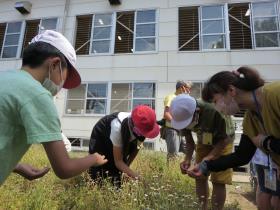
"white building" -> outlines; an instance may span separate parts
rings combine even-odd
[[[76,89],[68,92],[64,91],[55,98],[61,118],[63,132],[70,138],[89,139],[92,128],[98,119],[103,115],[118,111],[130,111],[135,104],[143,103],[151,105],[156,110],[159,120],[163,113],[163,98],[168,94],[175,91],[175,84],[178,79],[194,81],[193,95],[199,96],[203,82],[213,74],[222,70],[232,70],[242,65],[249,65],[257,68],[267,81],[280,80],[280,47],[279,0],[262,1],[256,0],[131,0],[122,0],[120,5],[111,5],[110,2],[118,2],[118,0],[31,0],[27,1],[32,5],[29,14],[22,14],[15,8],[16,0],[0,0],[0,70],[16,69],[20,68],[22,48],[27,45],[31,38],[44,29],[52,29],[62,32],[70,41],[74,45],[78,55],[78,68],[81,74],[83,85]],[[159,140],[151,140],[150,146],[159,149],[161,144]],[[22,12],[21,6],[17,3],[18,9]],[[88,142],[82,142],[85,147]]]

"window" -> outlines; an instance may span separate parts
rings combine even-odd
[[[88,84],[87,87],[86,109],[86,114],[106,114],[107,100],[107,84],[103,83],[99,84]]]
[[[90,44],[91,32],[92,20],[93,16],[91,15],[84,15],[80,16],[77,16],[76,19],[76,38],[75,47],[77,55],[89,54]]]
[[[197,99],[201,98],[202,95],[203,83],[199,82],[196,82],[192,83],[192,85],[190,95],[195,98]]]
[[[131,110],[132,89],[132,84],[128,83],[114,83],[112,84],[111,99],[111,103],[110,112],[112,113],[116,112],[125,111]]]
[[[156,10],[142,10],[140,11],[129,11],[105,14],[101,14],[77,16],[76,42],[75,47],[77,54],[84,55],[89,54],[120,53],[149,52],[156,50],[157,42],[156,43],[157,37],[156,35],[157,31],[157,25]]]
[[[83,84],[78,87],[70,90],[68,90],[67,98],[66,111],[67,114],[84,114],[85,106],[85,102],[86,94],[85,96],[86,90],[86,84]]]
[[[257,48],[262,47],[279,47],[279,14],[277,2],[263,2],[261,3],[252,3],[252,15],[253,25],[254,31],[255,45]]]
[[[199,33],[198,12],[198,7],[182,7],[184,8],[179,8],[179,20],[178,24],[179,30],[179,50],[182,51],[190,51],[199,50]]]
[[[143,143],[144,149],[149,150],[155,150],[155,143],[153,142],[146,141],[144,142]]]
[[[6,28],[6,23],[0,23],[0,58],[1,56],[2,48],[5,34]]]
[[[136,106],[141,104],[144,105],[150,106],[151,108],[155,109],[155,84],[153,83],[134,83],[133,88],[133,108]]]
[[[126,12],[119,12],[117,13],[116,22],[115,44],[115,53],[132,53],[133,51],[133,47],[134,27],[134,13],[133,11],[130,11]]]
[[[110,53],[111,51],[112,30],[112,14],[101,14],[99,15],[95,15],[94,17],[94,21],[93,25],[94,25],[92,33],[92,46],[91,53],[97,54],[100,53]]]
[[[66,109],[66,113],[69,114],[106,114],[107,100],[107,84],[105,83],[97,83],[95,84],[83,84],[78,87],[79,88],[72,89],[68,91]]]
[[[111,98],[111,102],[110,113],[119,112],[121,111],[128,112],[136,106],[142,104],[147,105],[153,108],[154,110],[155,106],[155,83],[113,83],[112,85]]]
[[[17,57],[19,49],[21,34],[23,22],[11,22],[11,23],[7,23],[6,28],[4,39],[1,56],[3,58],[13,58]]]
[[[128,112],[132,110],[135,106],[142,104],[148,105],[154,109],[155,107],[155,83],[113,83],[109,86],[105,83],[90,83],[88,84],[83,84],[78,87],[74,89],[68,90],[66,105],[66,114],[100,114],[104,115],[108,113],[107,109],[107,105],[110,101],[110,109],[109,113],[120,112]],[[112,87],[110,92],[107,87]],[[109,99],[108,95],[109,91],[111,94]]]
[[[30,20],[26,21],[26,25],[25,29],[23,43],[22,48],[22,52],[23,54],[23,49],[27,47],[29,44],[29,43],[32,39],[34,37],[38,34],[39,27],[38,27],[40,23],[40,20],[38,19],[36,20]]]
[[[224,5],[215,5],[213,6],[189,7],[185,7],[179,8],[179,51],[192,51],[201,49],[202,50],[207,50],[226,49],[226,34],[227,36],[225,25],[226,25]]]
[[[261,48],[280,47],[280,28],[279,21],[280,17],[279,8],[279,1],[265,1],[267,2],[249,3],[240,3],[208,6],[192,7],[183,7],[179,8],[179,51],[209,50],[222,49],[246,49]]]
[[[225,49],[226,47],[225,38],[225,29],[224,10],[224,6],[205,6],[201,7],[201,31],[202,49],[206,50],[209,49]]]
[[[136,14],[136,24],[135,43],[135,51],[155,51],[156,49],[156,15],[155,10],[148,10],[144,11],[137,11]]]
[[[46,30],[57,30],[57,25],[58,19],[56,18],[50,18],[46,19],[43,19],[27,20],[26,23],[24,35],[22,48],[22,52],[23,54],[23,49],[27,47],[31,41],[33,37],[34,37],[39,33],[41,33]]]
[[[41,19],[41,22],[39,28],[39,33],[41,33],[45,31],[46,30],[55,30],[56,32],[57,28],[57,18],[50,18],[46,19]]]
[[[249,6],[248,2],[243,4],[230,4],[228,8],[229,25],[230,37],[230,48],[233,49],[252,49],[251,28],[250,18],[249,11]]]
[[[42,33],[45,30],[57,30],[57,26],[58,18],[47,18],[45,19],[26,20],[25,22],[22,22],[0,23],[0,58],[15,58],[19,57],[20,53],[23,54],[23,49],[27,47],[34,36],[35,37],[38,33]]]

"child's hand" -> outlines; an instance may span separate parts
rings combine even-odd
[[[38,169],[33,167],[33,166],[26,164],[18,164],[14,170],[15,173],[17,173],[25,178],[29,180],[33,180],[44,176],[50,169],[49,167],[46,167],[42,169]]]
[[[199,164],[195,164],[195,165],[189,168],[187,172],[188,175],[193,178],[199,178],[204,177],[204,176],[200,170],[199,168]]]
[[[142,176],[137,172],[134,172],[129,175],[125,173],[123,173],[123,180],[126,182],[132,180],[138,180],[138,181],[142,180]]]
[[[100,155],[99,153],[95,153],[91,155],[93,159],[93,163],[92,166],[100,166],[106,163],[107,163],[107,158],[106,160],[104,155]]]
[[[182,175],[183,174],[187,174],[188,168],[189,168],[191,164],[190,165],[190,161],[186,160],[184,160],[184,161],[180,163],[180,167]]]

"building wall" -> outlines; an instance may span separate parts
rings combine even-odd
[[[192,0],[188,1],[182,0],[122,0],[121,6],[110,6],[108,0],[50,0],[46,1],[38,0],[29,0],[32,4],[32,12],[28,15],[22,15],[13,8],[16,1],[0,1],[0,23],[18,20],[25,20],[46,17],[59,17],[59,23],[58,29],[74,44],[75,37],[76,15],[143,9],[158,9],[158,51],[154,53],[130,54],[96,55],[97,56],[88,55],[78,56],[77,65],[80,71],[83,82],[141,82],[146,81],[155,82],[157,87],[155,108],[159,120],[163,113],[163,98],[175,89],[175,82],[179,79],[190,80],[196,82],[203,82],[213,74],[222,70],[232,70],[242,65],[249,65],[257,68],[265,79],[272,81],[280,79],[280,50],[245,50],[210,52],[178,52],[178,7],[185,6],[241,2],[248,2],[243,0],[235,1],[207,0]],[[93,126],[100,117],[88,116],[68,116],[64,114],[66,98],[66,91],[62,91],[56,98],[56,102],[59,113],[61,117],[62,129],[68,137],[78,137],[89,138]],[[21,59],[0,59],[0,70],[15,69],[20,68],[21,64]],[[157,140],[156,149],[160,149],[161,145]]]

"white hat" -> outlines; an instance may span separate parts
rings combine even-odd
[[[65,57],[71,65],[71,67],[66,80],[64,84],[63,88],[69,89],[74,88],[80,85],[81,81],[81,79],[79,73],[76,68],[76,53],[73,47],[69,41],[60,33],[55,31],[49,30],[47,30],[42,33],[34,37],[31,41],[31,43],[40,42],[44,42],[49,44],[58,49]]]
[[[195,112],[196,108],[196,100],[192,97],[187,94],[181,94],[179,95],[173,99],[170,108],[170,112],[172,116],[171,124],[173,128],[180,130],[181,129],[185,128],[192,122],[193,116]]]

